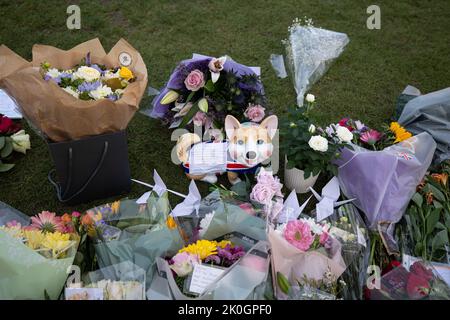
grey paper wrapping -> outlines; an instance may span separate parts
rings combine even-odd
[[[415,134],[426,132],[430,134],[437,144],[434,161],[436,164],[450,158],[450,88],[440,90],[413,98],[406,103],[398,121],[402,125],[409,131]]]

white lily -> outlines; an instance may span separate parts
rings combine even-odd
[[[171,109],[171,111],[177,112],[174,116],[174,118],[182,117],[186,115],[192,107],[194,105],[190,102],[186,103],[183,103],[175,102],[175,107]]]
[[[220,72],[222,71],[227,58],[225,57],[227,56],[223,56],[219,58],[212,58],[208,65],[209,68],[211,73],[211,79],[213,83],[217,82],[220,76]]]
[[[25,130],[21,130],[11,136],[13,147],[13,148],[16,152],[20,152],[24,154],[25,154],[27,150],[31,149],[30,137],[29,135],[25,133]]]
[[[171,90],[167,92],[165,96],[161,99],[160,104],[164,105],[169,104],[177,100],[179,96],[179,95],[176,91],[172,90]]]
[[[201,111],[205,113],[209,112],[208,111],[208,102],[206,98],[202,98],[198,103],[198,106]]]

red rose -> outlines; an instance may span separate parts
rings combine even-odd
[[[410,273],[408,279],[406,290],[409,298],[415,300],[420,299],[427,296],[430,290],[430,288],[429,281],[422,277],[417,275],[414,273]]]
[[[433,272],[425,267],[420,261],[417,261],[413,263],[410,268],[410,271],[419,277],[421,277],[428,281],[429,281],[434,278]]]
[[[344,118],[340,120],[338,124],[340,125],[338,126],[346,127],[349,131],[353,131],[355,129],[350,125],[348,124],[349,120],[349,118]]]
[[[388,266],[385,267],[382,272],[381,275],[383,275],[389,272],[397,267],[401,266],[401,264],[400,262],[396,260],[392,260],[388,265]]]
[[[14,123],[11,119],[5,116],[1,115],[0,116],[0,134],[12,134],[16,132],[20,129],[20,127]]]

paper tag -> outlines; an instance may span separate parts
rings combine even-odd
[[[189,291],[194,292],[192,293],[202,294],[208,286],[212,284],[216,279],[220,277],[225,270],[214,267],[209,266],[200,264],[195,264],[189,288]]]
[[[198,143],[191,148],[189,156],[189,174],[202,174],[220,172],[225,172],[226,170],[228,147],[228,143]]]
[[[65,299],[68,300],[103,300],[104,298],[103,293],[103,289],[99,288],[65,288]]]

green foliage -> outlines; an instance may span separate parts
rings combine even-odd
[[[296,168],[305,171],[305,178],[319,174],[322,170],[335,175],[337,170],[332,161],[336,159],[340,156],[340,149],[345,146],[335,137],[329,137],[322,128],[315,128],[315,131],[311,131],[309,126],[314,125],[308,116],[309,111],[308,107],[297,108],[295,107],[288,109],[287,114],[281,119],[280,130],[280,144],[282,152],[287,156],[287,169]],[[312,137],[318,135],[328,140],[328,149],[324,152],[314,150],[310,147],[309,142]]]

